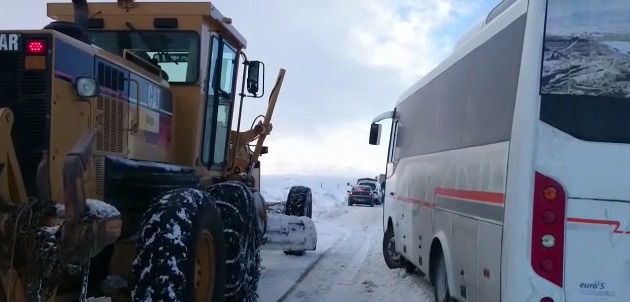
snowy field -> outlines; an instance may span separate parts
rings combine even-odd
[[[259,302],[312,302],[345,301],[362,302],[390,300],[404,302],[408,301],[423,302],[432,301],[431,289],[419,276],[406,274],[403,269],[391,270],[387,268],[382,258],[382,207],[353,206],[348,208],[343,197],[347,189],[346,182],[352,183],[355,179],[347,178],[307,176],[263,176],[261,186],[262,192],[267,201],[285,201],[290,187],[294,185],[307,185],[313,190],[313,210],[318,236],[318,249],[300,257],[283,255],[282,251],[262,250],[263,268],[259,289]]]

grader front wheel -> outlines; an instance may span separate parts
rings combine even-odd
[[[214,302],[223,301],[226,271],[226,254],[222,220],[213,198],[207,193],[193,189],[176,189],[154,199],[142,219],[141,231],[137,243],[137,251],[132,266],[136,282],[132,294],[132,301],[183,301]]]
[[[312,191],[309,187],[303,186],[292,186],[289,191],[285,207],[285,215],[294,216],[305,216],[312,219]],[[301,251],[284,251],[284,255],[288,255],[301,256],[305,255],[305,251],[303,250]]]

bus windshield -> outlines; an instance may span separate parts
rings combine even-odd
[[[90,31],[90,37],[91,43],[115,54],[122,56],[125,49],[130,51],[148,61],[158,65],[166,75],[167,80],[171,83],[194,83],[198,80],[199,72],[199,37],[196,32],[188,31],[166,31],[144,30],[136,30],[134,31]]]
[[[630,0],[548,0],[540,88],[541,97],[540,120],[578,139],[587,141],[630,144],[630,120],[626,117],[630,109],[630,17]]]

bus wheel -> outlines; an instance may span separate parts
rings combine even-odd
[[[224,292],[226,268],[225,245],[222,221],[214,200],[206,193],[193,189],[176,189],[164,193],[153,200],[142,218],[141,229],[137,242],[136,255],[132,263],[132,269],[136,281],[132,293],[132,301],[222,301]]]
[[[418,273],[418,271],[416,267],[413,263],[409,261],[405,261],[404,267],[406,272],[406,273],[410,274],[414,274]]]
[[[287,201],[285,207],[285,215],[294,216],[305,216],[312,219],[312,191],[309,187],[301,186],[294,186],[290,188],[287,198]],[[303,256],[306,252],[302,250],[303,251],[284,251],[285,256],[286,255]]]
[[[402,260],[400,254],[396,251],[395,246],[395,238],[393,228],[389,225],[387,229],[384,233],[383,241],[382,246],[383,244],[383,255],[386,265],[391,269],[400,268],[402,265]]]
[[[448,277],[444,257],[442,253],[440,253],[435,265],[433,280],[433,284],[434,292],[435,302],[447,302],[452,301],[448,284]]]

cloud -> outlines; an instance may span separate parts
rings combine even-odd
[[[227,0],[220,0],[217,5],[235,17],[235,22],[243,32],[252,37],[250,51],[280,66],[286,66],[289,70],[275,118],[274,132],[269,138],[270,154],[263,157],[263,173],[321,173],[330,174],[359,173],[366,170],[384,174],[389,126],[385,124],[381,147],[367,145],[367,137],[371,118],[384,111],[392,109],[400,93],[432,68],[449,53],[456,39],[475,21],[479,19],[494,1],[470,0],[426,0],[422,1],[400,0],[396,1],[386,0],[359,1],[353,0],[325,0],[314,2],[279,1],[252,2],[252,15],[232,9],[236,4]],[[267,52],[269,41],[278,41],[273,47],[275,55]]]
[[[450,45],[456,37],[440,37],[440,33],[453,22],[474,12],[475,6],[482,1],[460,0],[430,0],[420,1],[402,0],[396,1],[377,0],[366,2],[360,2],[369,18],[358,20],[349,30],[348,37],[356,46],[355,58],[371,66],[390,68],[399,73],[403,81],[409,82],[427,73],[444,56]]]
[[[261,161],[261,167],[265,174],[283,174],[287,173],[296,174],[339,175],[354,177],[373,176],[379,173],[385,173],[386,150],[367,144],[369,129],[369,119],[338,124],[330,129],[323,129],[311,136],[293,137],[281,137],[277,136],[269,141],[270,153],[262,156]],[[383,132],[388,132],[389,128],[383,127]]]
[[[426,73],[448,54],[454,42],[471,24],[482,16],[497,0],[331,0],[309,1],[283,0],[217,0],[212,2],[226,16],[232,18],[234,24],[248,40],[247,54],[250,59],[259,59],[265,62],[267,93],[271,89],[278,70],[285,67],[287,73],[273,117],[274,131],[265,143],[271,151],[262,157],[263,174],[294,173],[364,173],[383,173],[389,129],[385,123],[381,147],[367,145],[367,133],[372,117],[393,108],[396,100],[406,88]],[[13,3],[11,10],[0,11],[0,29],[42,28],[47,22],[45,0],[29,0]],[[242,128],[248,128],[254,118],[266,110],[267,100],[246,99],[244,103]],[[60,0],[50,2],[71,2]]]

